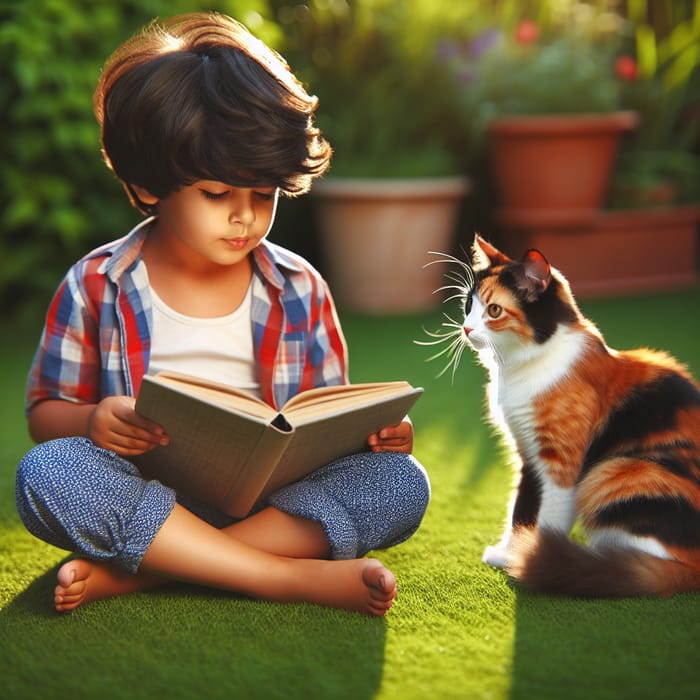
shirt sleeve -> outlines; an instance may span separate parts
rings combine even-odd
[[[344,384],[349,383],[347,345],[333,299],[326,282],[320,279],[317,289],[316,307],[312,312],[312,336],[309,348],[309,361],[313,377],[313,386],[320,386]]]
[[[60,285],[51,302],[46,317],[45,325],[28,375],[25,408],[27,412],[40,401],[51,399],[58,399],[81,403],[96,403],[99,396],[99,338],[98,327],[91,303],[86,297],[81,280],[82,265],[78,264],[70,270]]]

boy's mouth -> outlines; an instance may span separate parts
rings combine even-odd
[[[242,237],[238,238],[233,238],[225,239],[230,246],[236,250],[240,250],[245,248],[248,244],[250,239],[246,237]]]

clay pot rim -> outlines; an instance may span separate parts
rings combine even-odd
[[[529,133],[562,133],[586,131],[594,132],[604,130],[628,131],[636,128],[639,122],[639,114],[634,111],[618,111],[607,113],[555,114],[529,115],[515,115],[496,118],[488,125],[488,131],[508,134]]]
[[[471,190],[472,183],[470,177],[463,175],[450,176],[391,178],[360,178],[328,176],[314,183],[311,191],[311,195],[327,196],[356,197],[370,199],[395,198],[454,197],[463,196]]]

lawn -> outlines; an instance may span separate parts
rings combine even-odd
[[[579,601],[532,596],[516,590],[503,574],[480,563],[481,551],[500,535],[511,478],[497,439],[482,418],[484,371],[466,354],[455,377],[436,377],[441,365],[427,362],[429,351],[413,342],[440,324],[440,313],[383,318],[343,315],[351,353],[352,381],[406,379],[427,389],[412,413],[416,430],[415,453],[431,474],[433,498],[422,528],[409,542],[377,555],[398,574],[400,590],[397,604],[384,620],[306,605],[277,606],[177,584],[157,592],[93,603],[66,616],[55,615],[50,604],[56,566],[66,555],[26,534],[15,513],[13,492],[15,464],[30,444],[22,417],[23,384],[36,336],[6,328],[1,352],[2,396],[0,486],[0,699],[93,697],[102,700],[168,698],[410,699],[441,698],[539,700],[697,698],[700,685],[700,595],[685,595],[663,600]],[[669,350],[700,376],[699,291],[591,302],[581,305],[615,347],[650,346]]]

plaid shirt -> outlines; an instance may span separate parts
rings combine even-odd
[[[50,304],[43,333],[31,367],[27,384],[26,410],[45,399],[61,399],[79,403],[95,403],[109,395],[136,395],[149,364],[152,318],[148,276],[140,252],[150,224],[151,218],[140,224],[126,236],[92,251],[69,270]],[[269,404],[278,409],[293,395],[312,387],[348,383],[347,347],[326,282],[304,259],[270,242],[264,241],[253,251],[252,326],[254,350],[262,396]]]

